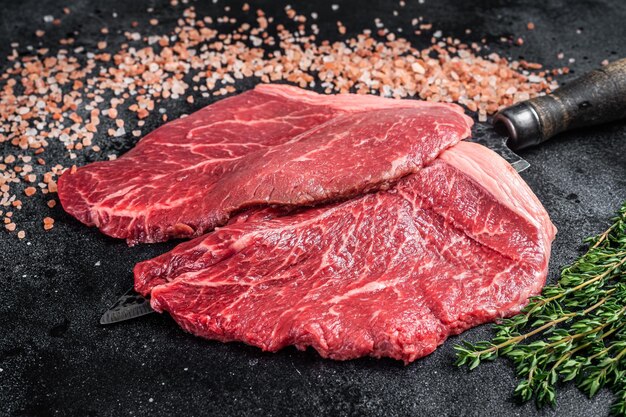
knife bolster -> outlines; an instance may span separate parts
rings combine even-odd
[[[493,123],[495,130],[499,133],[508,136],[507,146],[514,151],[538,144],[544,140],[539,116],[534,108],[526,102],[520,102],[499,112],[494,116]]]

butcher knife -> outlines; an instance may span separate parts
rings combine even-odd
[[[519,156],[516,151],[543,143],[558,134],[572,129],[605,123],[626,117],[626,59],[621,59],[601,68],[594,70],[546,95],[533,98],[513,105],[498,112],[491,121],[491,125],[477,122],[473,128],[471,141],[479,143],[495,151],[508,161],[517,172],[521,172],[530,167],[529,163]],[[102,317],[100,323],[104,325],[131,319],[153,312],[147,299],[136,293],[131,289],[120,298]]]

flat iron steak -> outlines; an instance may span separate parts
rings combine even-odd
[[[411,100],[397,100],[365,95],[321,95],[285,85],[261,85],[250,91],[215,103],[187,117],[172,121],[144,137],[135,147],[117,160],[93,163],[75,170],[69,170],[59,179],[58,192],[64,209],[86,225],[95,226],[109,236],[126,239],[129,243],[166,241],[171,238],[195,237],[226,223],[233,214],[247,207],[273,204],[291,206],[313,205],[321,202],[345,199],[375,189],[383,188],[434,159],[444,149],[469,136],[472,123],[459,106]]]
[[[517,313],[527,303],[528,297],[538,294],[546,279],[551,242],[556,231],[542,205],[518,174],[499,156],[478,144],[460,142],[415,174],[404,177],[392,188],[342,202],[281,216],[252,215],[178,246],[173,251],[135,266],[135,288],[144,295],[150,295],[153,309],[168,312],[184,329],[196,335],[220,341],[241,341],[272,352],[292,344],[301,350],[311,346],[324,357],[342,360],[364,356],[391,357],[408,363],[432,352],[450,335],[457,334],[473,326]]]

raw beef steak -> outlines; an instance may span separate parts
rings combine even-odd
[[[446,338],[478,324],[517,313],[530,296],[538,294],[545,281],[551,242],[556,231],[540,202],[513,169],[496,154],[480,145],[462,142],[442,153],[440,158],[388,189],[347,201],[269,219],[260,214],[234,222],[207,235],[185,243],[170,252],[135,266],[135,288],[144,295],[151,295],[151,305],[158,311],[167,311],[187,331],[206,338],[224,341],[242,341],[272,352],[292,344],[301,349],[311,346],[325,357],[342,360],[364,356],[391,357],[408,363],[434,351]]]
[[[117,160],[93,163],[74,171],[69,169],[59,180],[58,191],[64,209],[85,224],[98,227],[106,235],[126,239],[131,244],[197,236],[227,222],[234,213],[246,207],[271,204],[298,206],[343,199],[375,189],[381,189],[433,160],[441,151],[469,135],[472,122],[458,106],[410,100],[396,100],[364,95],[321,95],[285,85],[261,85],[251,91],[220,101],[189,116],[169,123],[146,136],[130,151]]]

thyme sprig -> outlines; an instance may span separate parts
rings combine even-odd
[[[474,369],[483,361],[503,356],[513,360],[520,381],[514,392],[524,402],[534,397],[539,406],[546,404],[555,405],[557,382],[574,381],[577,386],[591,397],[603,387],[612,389],[616,397],[611,409],[612,414],[626,416],[626,201],[619,210],[610,227],[603,233],[586,241],[590,246],[587,252],[571,265],[563,269],[558,284],[545,287],[540,296],[533,298],[520,314],[502,321],[494,326],[496,334],[492,340],[472,344],[465,342],[455,347],[457,354],[457,365]]]

